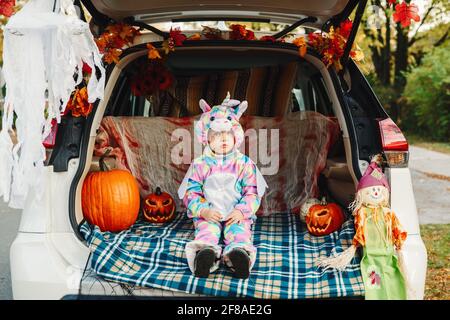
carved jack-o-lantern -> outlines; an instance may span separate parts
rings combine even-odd
[[[341,208],[337,204],[331,203],[327,204],[323,200],[322,203],[313,205],[309,209],[309,211],[305,218],[305,220],[309,233],[316,236],[322,236],[327,235],[339,229],[345,220],[345,216]]]
[[[155,223],[163,223],[171,221],[175,215],[175,204],[173,199],[169,194],[165,192],[161,192],[161,188],[157,187],[154,193],[147,196],[144,203],[143,214],[145,219],[150,222]]]

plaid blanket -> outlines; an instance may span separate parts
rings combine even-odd
[[[101,232],[98,227],[92,226],[85,222],[80,228],[92,252],[91,267],[97,274],[106,280],[138,286],[156,288],[191,293],[227,297],[284,298],[290,299],[364,296],[364,289],[359,266],[360,258],[356,256],[346,271],[341,273],[330,270],[323,271],[315,266],[316,259],[320,256],[342,251],[350,245],[354,234],[353,220],[346,221],[340,230],[324,237],[314,237],[307,232],[306,227],[296,215],[282,213],[258,218],[254,226],[254,243],[258,250],[256,262],[249,278],[244,280],[233,278],[230,270],[223,265],[206,279],[194,277],[189,270],[184,250],[186,243],[194,238],[194,230],[192,222],[185,214],[179,214],[175,220],[165,225],[160,225],[138,222],[128,230],[119,233]]]

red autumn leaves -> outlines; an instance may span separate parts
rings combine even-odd
[[[394,21],[397,23],[400,23],[402,27],[406,27],[410,26],[411,22],[411,20],[418,22],[420,21],[420,17],[418,14],[418,9],[417,5],[413,4],[407,4],[405,1],[400,4],[396,4],[395,8],[395,12],[393,14]],[[390,1],[390,3],[396,3],[396,1],[394,2]]]
[[[230,26],[231,31],[229,36],[230,40],[256,40],[256,38],[254,32],[250,30],[247,30],[245,25],[235,24],[234,24]]]
[[[82,89],[76,89],[72,94],[71,98],[68,103],[66,108],[71,111],[74,117],[78,117],[82,116],[87,117],[90,113],[92,110],[92,103],[89,103],[88,100],[87,88],[85,87],[80,88]]]
[[[188,39],[186,35],[183,34],[179,28],[172,29],[171,27],[169,34],[169,38],[167,40],[163,41],[162,46],[164,52],[167,56],[170,52],[175,51],[175,46],[182,46],[184,41]],[[149,48],[149,52],[148,55],[150,59],[153,59],[152,55],[153,56],[157,58],[162,58],[156,54],[155,50],[156,50],[151,43],[148,43],[147,46]],[[193,38],[188,38],[191,39]],[[153,55],[152,53],[153,50]]]
[[[130,46],[133,42],[135,37],[140,34],[139,30],[129,25],[122,23],[118,23],[107,27],[105,32],[96,39],[95,40],[100,52],[103,56],[104,61],[109,64],[114,63],[118,63],[122,52],[122,48],[126,46],[126,45]]]
[[[173,81],[173,76],[164,66],[159,60],[154,60],[152,61],[148,61],[146,65],[140,68],[131,79],[131,87],[132,93],[136,96],[143,96],[150,95],[158,91],[166,90],[172,85]]]
[[[327,67],[333,65],[338,70],[342,69],[341,61],[340,61],[343,55],[348,38],[352,29],[352,23],[350,20],[346,20],[335,29],[331,26],[329,33],[309,33],[306,40],[305,37],[299,37],[293,40],[293,44],[299,48],[299,55],[303,57],[306,54],[308,45],[309,46],[322,55],[322,60]],[[356,61],[359,61],[363,59],[363,55],[356,45],[353,45],[349,55]]]
[[[182,46],[184,41],[187,39],[186,35],[183,34],[179,28],[174,28],[176,29],[171,29],[169,35],[169,39],[172,39],[174,46]]]
[[[70,99],[67,104],[66,108],[66,112],[70,110],[75,118],[80,116],[87,117],[91,113],[93,106],[88,100],[88,94],[86,84],[89,80],[92,73],[92,69],[84,62],[82,70],[83,76],[82,86],[78,87],[72,94]]]
[[[0,0],[0,15],[4,15],[6,17],[10,17],[14,12],[15,0]]]

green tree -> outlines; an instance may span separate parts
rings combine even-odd
[[[407,83],[405,88],[404,95],[406,102],[404,111],[405,125],[407,130],[425,134],[435,140],[450,141],[450,63],[450,41],[445,41],[443,45],[434,49],[424,56],[423,60],[420,66],[412,70],[406,77]]]
[[[430,48],[442,45],[448,37],[449,27],[444,23],[450,8],[449,0],[428,0],[425,12],[420,22],[413,31],[414,24],[404,29],[399,23],[393,23],[392,15],[395,7],[384,0],[370,0],[368,9],[363,20],[363,31],[367,42],[366,46],[370,55],[370,60],[373,65],[373,73],[369,78],[384,104],[394,121],[398,121],[401,110],[402,95],[406,82],[405,74],[420,63],[423,56]],[[437,28],[433,38],[428,38],[429,31],[421,31],[430,25],[439,26],[443,24],[444,28]],[[423,46],[423,41],[434,39],[425,46]],[[415,1],[407,0],[408,4]]]

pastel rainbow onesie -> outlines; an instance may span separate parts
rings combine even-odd
[[[250,256],[250,270],[255,262],[257,249],[252,245],[252,227],[256,218],[255,214],[260,205],[261,199],[267,187],[265,180],[252,160],[237,149],[244,139],[243,131],[238,121],[247,106],[247,101],[240,103],[236,100],[231,100],[228,95],[222,104],[211,108],[204,100],[200,100],[200,106],[204,112],[195,127],[196,136],[206,146],[202,155],[193,161],[178,191],[178,195],[188,209],[187,216],[193,219],[195,230],[195,239],[187,244],[185,249],[189,267],[194,274],[194,262],[196,253],[205,247],[210,247],[215,251],[217,260],[209,271],[214,272],[219,266],[221,256],[228,266],[233,267],[227,256],[234,248],[243,248]],[[207,143],[207,133],[210,129],[218,132],[232,130],[235,137],[235,145],[233,150],[225,155],[217,155],[212,151]],[[221,213],[224,217],[220,223],[205,220],[197,215],[203,207],[213,209]],[[241,210],[245,220],[240,224],[236,223],[226,226],[225,221],[227,217],[234,209]],[[219,243],[222,231],[225,245],[222,255],[222,248]]]

